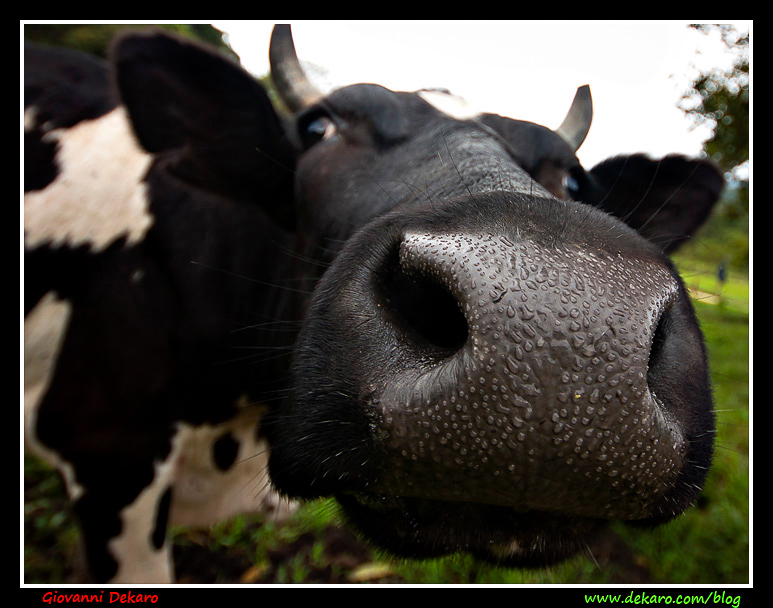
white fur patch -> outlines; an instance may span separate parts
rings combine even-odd
[[[41,397],[48,388],[72,311],[72,306],[68,301],[59,299],[54,292],[48,292],[36,305],[24,319],[24,403],[25,415],[36,408]]]
[[[148,584],[172,582],[174,577],[169,539],[160,550],[152,546],[151,535],[155,527],[158,503],[167,487],[173,487],[169,525],[207,525],[224,520],[240,513],[261,513],[276,521],[283,521],[293,512],[295,505],[277,495],[269,484],[267,476],[268,446],[264,440],[255,441],[255,429],[264,410],[260,406],[244,405],[234,419],[219,425],[204,425],[196,427],[181,423],[173,440],[172,451],[165,461],[156,463],[153,482],[129,505],[121,511],[122,530],[120,535],[109,541],[110,550],[119,564],[119,571],[110,582],[115,584],[138,583]],[[239,451],[234,465],[227,471],[219,471],[212,462],[213,444],[228,431],[239,442]]]
[[[264,408],[256,405],[244,405],[233,419],[218,425],[205,425],[194,428],[186,425],[182,431],[184,438],[176,473],[170,519],[171,523],[185,525],[206,525],[229,518],[241,513],[261,513],[276,521],[281,521],[291,514],[295,506],[275,493],[270,484],[267,471],[268,457],[268,445],[265,439],[255,439],[256,428],[264,412]],[[240,444],[234,465],[226,471],[221,471],[212,463],[213,444],[227,432]]]
[[[38,409],[40,400],[49,387],[72,312],[72,306],[69,301],[60,299],[52,292],[48,292],[27,315],[24,320],[24,432],[25,446],[39,457],[60,470],[64,478],[69,496],[74,500],[82,494],[83,488],[76,483],[72,466],[53,451],[39,442],[35,433]]]
[[[426,90],[422,90],[417,92],[420,97],[440,111],[458,120],[467,120],[476,118],[481,113],[472,108],[466,100],[460,97],[444,91]]]
[[[120,512],[121,525],[121,534],[107,542],[110,550],[118,563],[118,570],[115,576],[110,582],[116,584],[142,583],[147,584],[161,584],[173,582],[173,566],[170,542],[165,542],[161,548],[157,549],[153,546],[151,536],[156,525],[158,504],[165,491],[173,482],[179,455],[185,440],[185,433],[180,429],[173,440],[171,452],[165,461],[155,463],[154,477],[151,484],[143,489],[135,500]]]
[[[32,248],[49,241],[55,246],[67,243],[75,246],[89,242],[94,250],[102,250],[122,236],[127,236],[127,244],[141,240],[152,224],[143,180],[152,158],[136,144],[123,108],[118,108],[108,114],[95,120],[82,122],[69,129],[53,130],[44,136],[60,143],[57,158],[60,172],[55,181],[40,191],[25,194],[24,211],[25,246]]]

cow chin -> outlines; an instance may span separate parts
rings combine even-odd
[[[397,556],[412,558],[431,558],[457,553],[469,553],[482,560],[502,566],[527,568],[548,566],[566,559],[581,551],[589,550],[590,543],[607,525],[603,520],[533,510],[521,511],[505,507],[465,502],[454,502],[402,497],[390,497],[363,493],[337,496],[338,501],[352,525],[375,543]]]

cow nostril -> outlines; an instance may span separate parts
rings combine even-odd
[[[673,351],[674,342],[673,335],[680,332],[674,323],[673,306],[667,306],[660,316],[654,331],[650,345],[647,370],[647,383],[651,391],[657,394],[669,394],[669,391],[678,390],[676,386],[670,385],[671,370],[681,364]]]
[[[658,321],[657,325],[654,332],[650,348],[648,366],[648,375],[657,368],[663,351],[667,332],[665,328],[666,322],[664,314]]]
[[[468,334],[467,322],[457,300],[447,289],[433,277],[428,277],[416,272],[406,273],[399,261],[398,251],[396,249],[390,256],[381,274],[378,287],[380,299],[389,313],[394,316],[393,321],[399,326],[413,339],[420,338],[424,346],[437,351],[439,356],[447,356],[457,351],[465,344]]]

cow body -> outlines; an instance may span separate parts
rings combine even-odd
[[[271,445],[270,476],[282,495],[297,498],[335,495],[356,526],[381,545],[399,554],[419,556],[464,551],[512,565],[548,564],[577,551],[605,519],[666,521],[684,510],[695,497],[711,460],[713,423],[708,375],[700,333],[682,283],[664,255],[700,225],[721,191],[722,179],[707,162],[678,158],[624,157],[585,172],[574,155],[590,124],[590,94],[584,87],[559,131],[490,114],[456,119],[428,102],[428,95],[399,93],[374,85],[355,85],[323,96],[303,82],[288,30],[277,28],[272,45],[272,70],[281,94],[296,116],[284,126],[260,85],[230,61],[199,46],[158,33],[126,36],[111,55],[118,96],[112,97],[103,65],[35,51],[25,63],[30,142],[25,149],[28,197],[25,201],[25,425],[28,442],[63,471],[84,533],[90,566],[97,580],[143,582],[171,580],[165,532],[168,520],[192,524],[246,510],[288,511],[266,479],[267,437]],[[49,81],[49,73],[84,73],[73,82]],[[74,63],[81,70],[41,70],[56,61]],[[77,98],[91,101],[76,112]]]
[[[44,134],[37,146],[56,145],[56,173],[49,182],[25,193],[25,406],[29,442],[64,472],[85,537],[88,560],[96,580],[162,582],[170,580],[169,552],[164,540],[166,522],[206,524],[243,511],[260,511],[281,519],[290,505],[272,492],[265,471],[267,445],[258,434],[258,423],[278,387],[292,340],[276,311],[289,309],[282,301],[290,291],[271,288],[289,277],[289,257],[271,253],[292,247],[288,234],[274,225],[257,205],[244,205],[173,176],[164,165],[174,159],[156,159],[138,145],[124,107],[103,101],[96,116],[79,117],[75,125],[57,125],[57,102],[71,82],[36,87],[34,61],[27,60],[28,104]],[[48,52],[46,63],[62,62],[60,74],[80,58]],[[88,96],[112,99],[105,74]]]

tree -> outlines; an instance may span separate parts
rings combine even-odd
[[[748,269],[749,257],[749,183],[748,179],[749,147],[749,31],[738,31],[733,25],[693,25],[692,27],[708,35],[718,32],[727,48],[736,56],[732,67],[726,71],[715,69],[699,75],[695,80],[691,89],[684,94],[680,106],[697,124],[708,123],[712,126],[713,136],[704,143],[704,151],[726,174],[728,186],[710,221],[702,233],[704,242],[714,237],[720,244],[714,250],[722,252],[723,264],[728,261],[740,269]]]
[[[713,136],[704,143],[704,152],[725,171],[732,174],[735,180],[744,181],[745,175],[744,167],[749,160],[749,32],[740,32],[731,25],[693,25],[694,28],[707,34],[718,30],[725,45],[737,56],[734,64],[728,72],[716,69],[704,74],[700,74],[693,83],[692,89],[683,95],[681,108],[699,124],[708,121],[713,124]]]
[[[24,39],[34,42],[77,49],[102,58],[106,57],[112,39],[120,32],[129,29],[147,29],[152,24],[139,24],[135,25],[119,24],[24,24]],[[198,39],[229,53],[235,55],[222,38],[222,32],[207,24],[166,24],[152,26],[169,30],[181,35]]]

